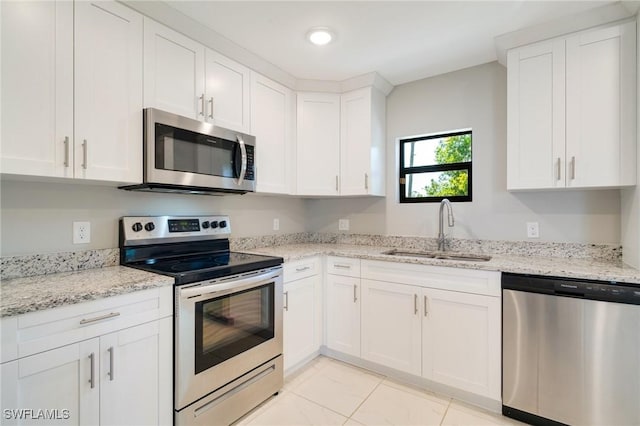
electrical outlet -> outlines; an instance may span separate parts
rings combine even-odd
[[[339,223],[338,226],[340,231],[348,231],[350,226],[349,219],[339,219]]]
[[[526,223],[527,233],[527,237],[530,238],[539,238],[539,226],[538,222],[528,222]]]
[[[83,244],[90,243],[90,222],[73,222],[73,244]]]
[[[273,221],[273,229],[274,231],[278,231],[280,229],[280,225],[279,220],[278,218],[274,218]]]

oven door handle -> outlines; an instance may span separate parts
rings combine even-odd
[[[240,291],[259,286],[272,281],[282,273],[280,269],[279,271],[271,271],[251,277],[235,280],[230,280],[227,282],[217,282],[213,284],[205,285],[182,289],[180,289],[180,298],[183,299],[191,298],[197,296]]]

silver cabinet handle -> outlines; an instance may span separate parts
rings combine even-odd
[[[351,265],[338,264],[334,264],[334,268],[343,269],[351,269]]]
[[[92,390],[95,386],[95,355],[96,354],[92,353],[89,355],[90,363],[90,375],[89,382]]]
[[[414,314],[417,315],[418,313],[418,295],[416,294],[414,294]]]
[[[211,97],[208,102],[210,105],[210,107],[209,118],[213,119],[214,117],[213,118],[214,99],[215,98]]]
[[[311,267],[307,266],[300,268],[296,268],[296,272],[301,272],[311,269]]]
[[[80,322],[81,326],[82,325],[103,320],[119,316],[121,314],[118,312],[111,312],[111,313],[103,315],[98,317],[87,319],[82,319]]]
[[[245,144],[243,140],[240,136],[237,136],[237,140],[239,144],[241,152],[241,167],[240,174],[238,178],[238,184],[242,184],[243,181],[246,173],[247,167],[247,157],[246,148]]]
[[[353,302],[356,303],[358,299],[357,298],[357,285],[354,284],[353,289],[354,290],[353,295]]]
[[[83,160],[82,167],[83,169],[87,169],[87,164],[88,152],[87,154],[88,148],[88,144],[86,139],[84,139],[82,144],[83,150]]]
[[[424,297],[424,316],[427,317],[428,315],[428,299],[426,295]]]
[[[337,174],[335,177],[335,186],[337,192],[339,189],[339,182]]]
[[[575,168],[575,156],[572,156],[571,161],[571,179],[575,179],[576,175]]]
[[[561,158],[558,158],[557,161],[557,179],[558,181],[561,180]]]
[[[365,180],[365,186],[364,184],[365,190],[368,190],[368,174],[366,173],[364,174]]]
[[[115,348],[111,347],[108,349],[109,355],[109,369],[108,376],[110,377],[110,381],[114,381],[114,349]]]
[[[201,104],[201,108],[199,114],[200,115],[204,117],[205,115],[205,100],[204,93],[197,99],[199,99]]]
[[[65,151],[64,158],[64,165],[65,167],[69,167],[69,138],[67,135],[64,139],[64,147]]]
[[[285,292],[284,293],[285,302],[283,307],[285,311],[288,311],[288,292],[289,291]]]

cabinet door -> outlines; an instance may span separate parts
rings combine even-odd
[[[365,88],[341,95],[341,118],[340,123],[341,129],[340,142],[340,195],[359,195],[368,194],[370,170],[371,142],[371,124],[372,119],[371,114],[372,105],[371,100],[371,88]]]
[[[564,40],[554,40],[511,50],[507,54],[508,71],[507,80],[508,89],[507,100],[508,107],[507,128],[507,189],[524,189],[565,187],[565,59]]]
[[[250,73],[249,69],[212,50],[207,49],[205,54],[206,60],[205,64],[206,76],[205,90],[206,94],[206,119],[218,126],[250,134]]]
[[[150,19],[144,18],[144,107],[151,107],[194,119],[204,120],[205,67],[204,66],[205,50],[204,46]]]
[[[297,195],[339,195],[340,111],[340,96],[336,94],[322,93],[298,93],[297,98]]]
[[[567,126],[567,186],[582,187],[636,185],[635,157],[636,133],[635,128],[636,112],[636,32],[635,21],[621,25],[582,33],[567,39],[566,75],[567,87],[566,112]]]
[[[501,324],[501,315],[500,298],[434,289],[423,289],[422,305],[423,321],[422,333],[423,357],[422,374],[425,378],[460,389],[495,399],[500,400],[501,358],[500,354],[501,346],[500,336]],[[473,355],[469,356],[469,348],[473,348]]]
[[[2,376],[2,391],[1,402],[3,413],[3,425],[41,424],[88,425],[99,425],[99,379],[98,374],[99,342],[97,338],[66,346],[0,365]],[[8,419],[6,410],[10,410]],[[42,414],[37,410],[43,410]]]
[[[251,88],[251,133],[256,137],[257,143],[256,147],[257,181],[256,192],[287,194],[292,193],[293,167],[294,160],[292,140],[293,102],[293,91],[256,73],[252,73]]]
[[[99,180],[136,183],[142,180],[142,15],[119,3],[113,2],[87,2],[75,2],[75,177]]]
[[[389,367],[416,375],[421,375],[421,315],[419,310],[418,301],[421,289],[417,287],[385,282],[362,279],[362,326],[361,330],[362,336],[361,344],[362,358]]]
[[[130,328],[100,337],[100,357],[101,361],[100,376],[101,385],[100,404],[100,425],[148,425],[171,424],[173,395],[171,377],[173,369],[172,364],[172,318],[166,318]]]
[[[326,280],[327,302],[326,308],[327,330],[327,347],[340,352],[358,357],[360,357],[360,279],[358,278],[334,275],[328,274]]]
[[[45,176],[73,176],[73,3],[69,1],[30,1],[26,2],[1,2],[1,55],[2,59],[1,104],[2,115],[1,132],[1,168],[3,173]]]
[[[320,345],[320,280],[320,276],[313,276],[284,284],[284,292],[283,339],[284,365],[286,370],[302,361],[317,351]]]

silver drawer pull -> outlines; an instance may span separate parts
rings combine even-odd
[[[82,325],[103,320],[115,317],[120,316],[120,312],[111,312],[111,313],[103,315],[98,317],[87,319],[82,319],[80,322],[81,326]]]
[[[64,139],[64,165],[65,167],[69,167],[69,138],[67,135]]]
[[[312,268],[308,266],[304,266],[306,267],[296,268],[296,272],[302,272],[310,269]]]
[[[284,298],[285,300],[284,305],[283,307],[285,311],[288,311],[289,300],[288,299],[288,291],[286,292],[284,292]]]
[[[558,181],[561,180],[561,160],[559,157],[557,160],[557,179]]]
[[[571,161],[571,178],[572,180],[576,178],[576,163],[575,156],[572,156]]]
[[[115,348],[111,347],[108,349],[109,355],[109,370],[107,374],[112,382],[114,379],[114,349]]]
[[[354,285],[353,288],[354,293],[353,294],[353,302],[356,303],[358,299],[357,298],[357,285]]]
[[[95,386],[95,355],[96,354],[92,353],[89,355],[90,363],[90,375],[89,382],[92,390]]]
[[[428,315],[428,298],[425,294],[424,299],[424,316],[427,317]]]
[[[418,313],[418,295],[416,294],[414,294],[414,314],[417,315]]]
[[[335,269],[336,268],[343,269],[351,269],[351,265],[338,264],[334,264]]]

